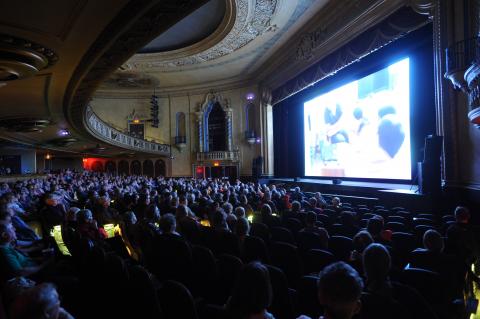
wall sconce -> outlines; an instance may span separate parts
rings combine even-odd
[[[255,144],[257,139],[254,131],[245,131],[245,139],[248,144],[251,145]]]
[[[187,146],[186,141],[186,136],[175,136],[175,144],[180,153],[184,152],[183,151],[186,147]]]

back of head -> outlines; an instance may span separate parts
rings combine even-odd
[[[293,201],[291,205],[292,205],[292,212],[299,212],[301,209],[301,203],[297,201]]]
[[[27,290],[17,297],[12,306],[11,311],[11,319],[37,319],[58,318],[58,316],[60,305],[58,294],[54,285],[50,283],[43,283]]]
[[[269,273],[267,268],[259,262],[253,262],[244,266],[238,277],[230,299],[228,303],[227,308],[232,318],[245,318],[251,315],[261,313],[267,309],[270,305],[272,300],[272,290]]]
[[[188,212],[187,207],[183,205],[179,205],[176,209],[175,216],[178,221],[179,221],[188,216]]]
[[[379,236],[381,231],[382,231],[384,224],[383,218],[380,216],[376,215],[368,220],[367,227],[368,232],[373,236],[371,237],[375,237]]]
[[[338,319],[349,319],[359,312],[360,308],[360,299],[363,288],[363,282],[357,271],[347,264],[343,262],[336,262],[326,267],[320,272],[318,284],[318,295],[320,303],[325,307],[325,315]]]
[[[444,247],[444,242],[442,236],[436,231],[432,229],[429,229],[431,230],[426,231],[423,237],[423,244],[426,249],[432,252],[439,253],[443,251]]]
[[[238,219],[235,225],[235,234],[238,236],[243,236],[248,235],[250,226],[248,220],[244,217]]]
[[[237,218],[240,218],[245,217],[245,209],[242,207],[240,206],[235,209],[235,214]]]
[[[305,220],[305,224],[308,226],[313,226],[317,220],[317,216],[315,212],[311,211],[308,211]]]
[[[169,213],[162,216],[159,221],[159,227],[163,233],[171,233],[175,231],[176,227],[176,220],[174,215]]]
[[[84,210],[80,210],[77,214],[77,220],[79,224],[83,224],[88,222],[88,221],[92,219],[92,212],[88,209],[82,209]]]
[[[373,239],[369,232],[364,230],[359,232],[353,237],[353,242],[354,248],[357,252],[362,253],[366,247],[373,243]]]
[[[465,224],[469,222],[470,217],[470,213],[468,208],[463,206],[457,206],[455,210],[455,218],[457,222],[457,223],[461,223]]]
[[[367,283],[376,286],[383,284],[387,280],[389,271],[391,266],[391,259],[390,255],[388,251],[382,244],[372,243],[364,250],[363,255],[363,262],[366,278],[367,276]]]
[[[150,221],[157,222],[160,217],[160,212],[159,208],[155,205],[149,205],[146,211],[145,212],[145,218]]]

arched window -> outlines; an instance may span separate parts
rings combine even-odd
[[[245,106],[245,138],[254,138],[255,136],[255,123],[254,108],[254,104],[250,102]]]
[[[150,176],[148,177],[153,177],[154,173],[154,166],[152,161],[150,160],[145,160],[143,163],[143,175]]]
[[[186,143],[186,120],[185,113],[181,112],[177,112],[179,113],[176,113],[176,129],[175,144]]]
[[[227,136],[226,123],[226,115],[220,104],[216,102],[211,109],[207,114],[207,118],[208,142],[208,151],[225,151],[226,149]]]
[[[110,174],[115,174],[116,172],[116,163],[112,161],[107,161],[105,165],[105,171]]]
[[[93,162],[91,166],[91,170],[95,172],[103,172],[103,165],[101,161],[97,161]]]
[[[140,175],[142,174],[142,170],[141,163],[137,160],[135,160],[131,162],[130,169],[132,175]]]
[[[129,165],[128,161],[124,160],[121,160],[118,165],[118,174],[121,175],[129,175]]]
[[[160,159],[155,162],[155,177],[161,176],[165,177],[166,175],[166,166],[164,161]]]

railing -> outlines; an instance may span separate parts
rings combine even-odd
[[[237,151],[216,151],[212,152],[197,152],[197,161],[210,161],[214,160],[229,161],[239,161],[240,159],[240,153]]]
[[[162,156],[170,156],[170,145],[156,143],[133,137],[118,130],[112,127],[99,118],[93,111],[89,105],[86,110],[86,127],[95,137],[107,143],[120,147],[136,151],[154,154]]]

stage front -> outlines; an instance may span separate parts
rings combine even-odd
[[[383,205],[390,207],[400,206],[413,211],[420,212],[431,212],[439,210],[439,200],[434,200],[434,196],[419,193],[417,185],[389,183],[351,181],[343,181],[339,184],[334,184],[334,180],[330,179],[288,178],[265,178],[258,181],[263,184],[269,184],[284,185],[287,189],[299,186],[303,192],[320,192],[326,196],[337,196],[346,202],[350,202],[354,204]]]

